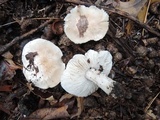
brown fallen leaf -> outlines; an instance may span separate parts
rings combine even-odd
[[[22,66],[20,65],[16,65],[12,59],[13,57],[13,55],[8,51],[9,52],[5,52],[5,53],[1,55],[3,56],[5,61],[8,62],[11,69],[16,69],[14,70],[18,69],[22,69]]]
[[[142,23],[146,23],[147,17],[148,12],[150,4],[151,4],[151,0],[148,0],[148,3],[144,5],[142,9],[138,12],[137,16],[139,21],[144,22]]]
[[[144,22],[145,20],[145,18],[147,14],[148,10],[147,8],[148,4],[145,4],[149,1],[147,0],[128,0],[130,1],[126,2],[119,1],[119,6],[116,7],[116,8],[126,12],[136,17],[138,16],[140,17],[138,17],[141,22]],[[133,27],[133,23],[134,25],[133,21],[129,20],[126,27],[127,33],[128,34],[130,34]]]
[[[130,1],[126,2],[119,1],[119,6],[116,7],[116,8],[126,12],[134,16],[138,16],[137,15],[142,8],[146,3],[148,0],[128,0]]]
[[[135,12],[136,14],[135,15],[138,19],[140,21],[144,23],[146,23],[147,19],[148,12],[150,7],[153,2],[157,2],[160,0],[149,0],[145,1],[141,0],[141,3],[139,0],[137,0],[137,2],[138,4],[133,6],[133,7],[137,8],[137,11]],[[133,24],[135,24],[131,21],[129,21],[126,27],[127,33],[128,34],[130,34],[133,27]],[[132,5],[135,1],[136,3],[136,0],[131,0],[132,2],[131,1]],[[144,30],[143,28],[142,35],[143,37],[144,34]],[[130,9],[131,11],[129,12],[131,12],[133,8],[130,8],[128,10]],[[141,9],[140,9],[136,7],[141,7]],[[140,6],[140,4],[142,5],[144,6]],[[139,3],[138,2],[139,1]]]
[[[12,91],[13,86],[11,85],[4,85],[0,86],[0,92],[4,91],[2,92],[8,92]]]
[[[14,76],[16,74],[15,69],[11,69],[13,68],[9,66],[11,65],[6,61],[4,60],[0,60],[0,80],[11,80]]]
[[[58,108],[45,108],[39,109],[34,112],[28,117],[23,119],[24,120],[47,120],[61,118],[65,118],[70,117],[69,113],[67,111],[68,106],[66,104],[65,106]]]
[[[54,95],[51,96],[47,98],[44,99],[47,100],[48,100],[50,104],[50,105],[54,105],[58,102],[57,101],[53,96]]]
[[[16,74],[16,70],[18,69],[22,69],[22,67],[18,65],[15,64],[12,59],[13,57],[13,56],[10,52],[6,52],[5,55],[4,53],[0,59],[0,80],[11,80],[14,76]]]
[[[59,102],[61,102],[65,99],[69,99],[73,97],[73,95],[69,94],[64,94],[59,100]]]
[[[71,118],[73,118],[77,116],[79,117],[81,114],[84,108],[84,102],[83,104],[84,98],[82,97],[77,97],[77,105],[78,109],[77,113],[76,113],[72,115],[71,114]]]
[[[75,96],[74,96],[70,94],[66,94],[62,96],[59,100],[60,102],[59,103],[63,104],[68,105],[68,111],[71,115],[71,119],[75,117],[79,117],[80,116],[82,112],[84,107],[84,104],[83,99],[85,99],[81,97],[77,97],[76,96],[76,100],[77,101],[75,105],[74,102],[75,104],[75,99],[72,98],[75,98]]]
[[[9,51],[7,52],[6,52],[3,54],[1,55],[6,59],[12,59],[13,57],[13,56]]]

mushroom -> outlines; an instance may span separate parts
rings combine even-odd
[[[115,83],[117,83],[110,78],[106,76],[106,74],[100,71],[93,68],[92,68],[86,72],[86,77],[89,81],[90,80],[100,87],[105,93],[109,95],[112,91]]]
[[[62,54],[61,50],[55,45],[51,42],[44,39],[38,38],[27,43],[24,47],[22,53],[23,70],[24,76],[25,76],[27,81],[32,82],[35,86],[40,88],[43,89],[51,88],[55,86],[60,83],[60,78],[65,68],[65,64],[61,61]]]
[[[97,90],[99,86],[105,93],[110,94],[114,86],[115,81],[108,77],[106,76],[109,74],[112,67],[112,58],[111,54],[107,51],[103,50],[98,52],[93,50],[90,50],[86,52],[85,55],[79,54],[74,55],[73,57],[68,63],[65,69],[61,78],[61,86],[69,93],[79,97],[85,97],[91,94]]]
[[[64,18],[65,23],[64,26],[64,31],[67,36],[72,42],[80,44],[83,43],[85,43],[91,40],[97,41],[103,38],[108,30],[109,26],[109,15],[102,9],[100,9],[95,6],[86,7],[83,5],[79,5],[72,9],[71,10],[69,14]]]

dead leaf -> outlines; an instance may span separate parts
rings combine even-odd
[[[2,85],[4,86],[0,86],[0,91],[3,92],[1,91],[5,92],[9,92],[12,91],[12,87],[14,86],[10,85]]]
[[[28,83],[27,87],[32,91],[30,92],[32,92],[36,95],[43,99],[43,100],[47,100],[45,99],[48,98],[52,96],[53,94],[50,92],[49,91],[40,89],[31,85],[34,85],[32,83]],[[30,85],[29,86],[29,84],[30,84]]]
[[[95,91],[92,95],[99,98],[102,97],[99,93],[96,92]]]
[[[148,12],[151,4],[154,2],[159,2],[159,0],[147,0],[146,3],[145,2],[141,9],[137,12],[137,15],[136,15],[139,21],[143,23],[146,23],[147,19]],[[127,33],[128,34],[130,34],[133,27],[133,22],[131,21],[129,21],[126,27]],[[143,28],[142,35],[143,37],[144,34],[144,30]]]
[[[53,105],[57,103],[57,101],[53,96],[53,95],[49,97],[44,100],[48,100],[51,106],[52,105]]]
[[[119,6],[115,7],[118,9],[126,12],[134,16],[138,16],[137,15],[144,5],[146,4],[147,0],[128,0],[130,1],[126,2],[119,1]]]
[[[65,99],[69,99],[73,97],[73,95],[69,94],[64,94],[59,100],[59,102],[61,102]]]
[[[139,12],[137,16],[139,21],[143,22],[144,24],[146,22],[147,18],[147,16],[149,8],[151,1],[152,0],[148,0],[148,3],[143,6],[143,7]]]
[[[15,69],[11,69],[13,68],[9,66],[11,65],[7,62],[8,61],[2,60],[0,62],[0,80],[11,80],[14,76],[16,74]]]
[[[5,62],[6,60],[9,64],[9,67],[13,70],[21,69],[22,71],[22,66],[18,65],[15,64],[12,59],[5,59]]]
[[[133,29],[133,24],[134,22],[130,20],[129,20],[126,27],[126,31],[129,36],[131,33],[132,27]]]
[[[66,94],[62,96],[59,101],[60,101],[59,104],[66,105],[68,105],[68,111],[71,115],[71,118],[77,117],[78,115],[78,118],[81,114],[83,110],[84,106],[83,99],[85,98],[80,97],[76,97],[76,101],[78,102],[75,102],[75,96],[74,96],[70,94]]]
[[[83,102],[84,98],[80,97],[77,97],[77,105],[78,109],[77,113],[74,114],[70,117],[73,118],[77,116],[79,117],[81,114],[84,108],[84,106]]]
[[[8,51],[9,52],[5,52],[5,53],[1,55],[5,58],[3,59],[8,62],[10,67],[11,67],[11,68],[16,70],[17,69],[22,69],[22,66],[18,65],[15,64],[12,59],[13,57],[13,55]]]
[[[12,59],[13,57],[13,56],[9,51],[7,52],[6,52],[3,54],[1,55],[6,59]]]
[[[148,110],[146,114],[146,119],[147,117],[153,120],[156,120],[157,118],[155,114],[154,114],[152,110]]]
[[[25,118],[25,120],[31,119],[44,120],[55,119],[59,118],[63,118],[70,117],[69,113],[67,111],[68,106],[66,104],[65,106],[58,108],[45,108],[39,109],[32,113],[29,117]]]
[[[149,1],[145,3],[143,7],[142,5],[142,7],[137,13],[136,17],[138,17],[138,20],[144,23],[146,22],[148,11],[150,5],[150,1],[152,0],[147,0]],[[129,20],[126,27],[127,33],[128,34],[130,34],[132,29],[134,25],[133,26],[134,22],[130,20]],[[142,33],[143,33],[143,32],[142,31]]]

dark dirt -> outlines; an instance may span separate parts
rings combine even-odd
[[[66,93],[59,85],[52,89],[42,90],[35,87],[33,91],[30,92],[31,87],[27,83],[21,69],[14,68],[17,66],[22,66],[21,57],[23,46],[28,42],[33,39],[41,37],[51,41],[60,47],[64,55],[62,58],[66,65],[73,55],[79,53],[83,54],[90,49],[99,50],[109,50],[113,56],[113,66],[109,76],[117,82],[121,83],[122,91],[118,91],[119,97],[115,98],[107,95],[100,89],[95,93],[85,98],[83,103],[84,109],[79,117],[75,117],[72,119],[87,120],[99,119],[116,120],[156,120],[160,120],[160,42],[160,38],[146,30],[143,31],[144,28],[134,22],[132,30],[128,35],[125,29],[129,19],[126,17],[110,13],[110,27],[108,32],[104,38],[97,42],[92,41],[82,44],[74,44],[64,35],[62,26],[63,22],[59,22],[53,32],[52,30],[56,23],[52,24],[53,23],[48,24],[45,28],[39,30],[10,47],[8,51],[14,56],[11,58],[16,65],[11,66],[6,57],[0,55],[0,120],[22,120],[33,112],[41,108],[46,108],[50,107],[57,108],[67,104],[69,106],[67,110],[71,114],[76,113],[78,109],[77,104],[76,97],[67,98],[61,102],[59,100]],[[16,37],[28,32],[42,24],[53,16],[60,21],[62,21],[70,9],[76,5],[74,4],[61,1],[39,0],[0,0],[0,46],[4,46],[12,41]],[[148,13],[147,21],[146,23],[156,31],[160,33],[160,15],[153,6]],[[55,97],[51,102],[45,99],[51,96]],[[68,116],[62,119],[70,119]]]

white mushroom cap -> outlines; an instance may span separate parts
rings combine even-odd
[[[86,7],[83,5],[79,5],[72,9],[69,14],[65,17],[64,21],[65,21],[64,27],[64,31],[69,39],[75,43],[79,43],[79,44],[88,42],[88,41],[92,40],[97,41],[103,38],[108,30],[109,26],[109,15],[102,9],[100,9],[95,6]]]
[[[51,88],[55,86],[60,83],[60,78],[65,68],[65,64],[61,61],[62,54],[61,50],[55,45],[52,42],[39,38],[29,42],[24,46],[22,54],[23,70],[23,72],[27,80],[27,81],[31,82],[36,86],[43,89]]]
[[[111,54],[107,51],[103,51],[97,52],[93,50],[89,50],[85,55],[79,54],[73,56],[73,58],[69,61],[63,74],[61,78],[61,85],[68,93],[81,97],[85,97],[91,94],[97,90],[98,89],[98,85],[93,82],[93,81],[88,79],[89,77],[88,75],[86,78],[86,72],[92,68],[93,68],[102,72],[103,74],[108,75],[111,69],[112,65],[112,58]]]

